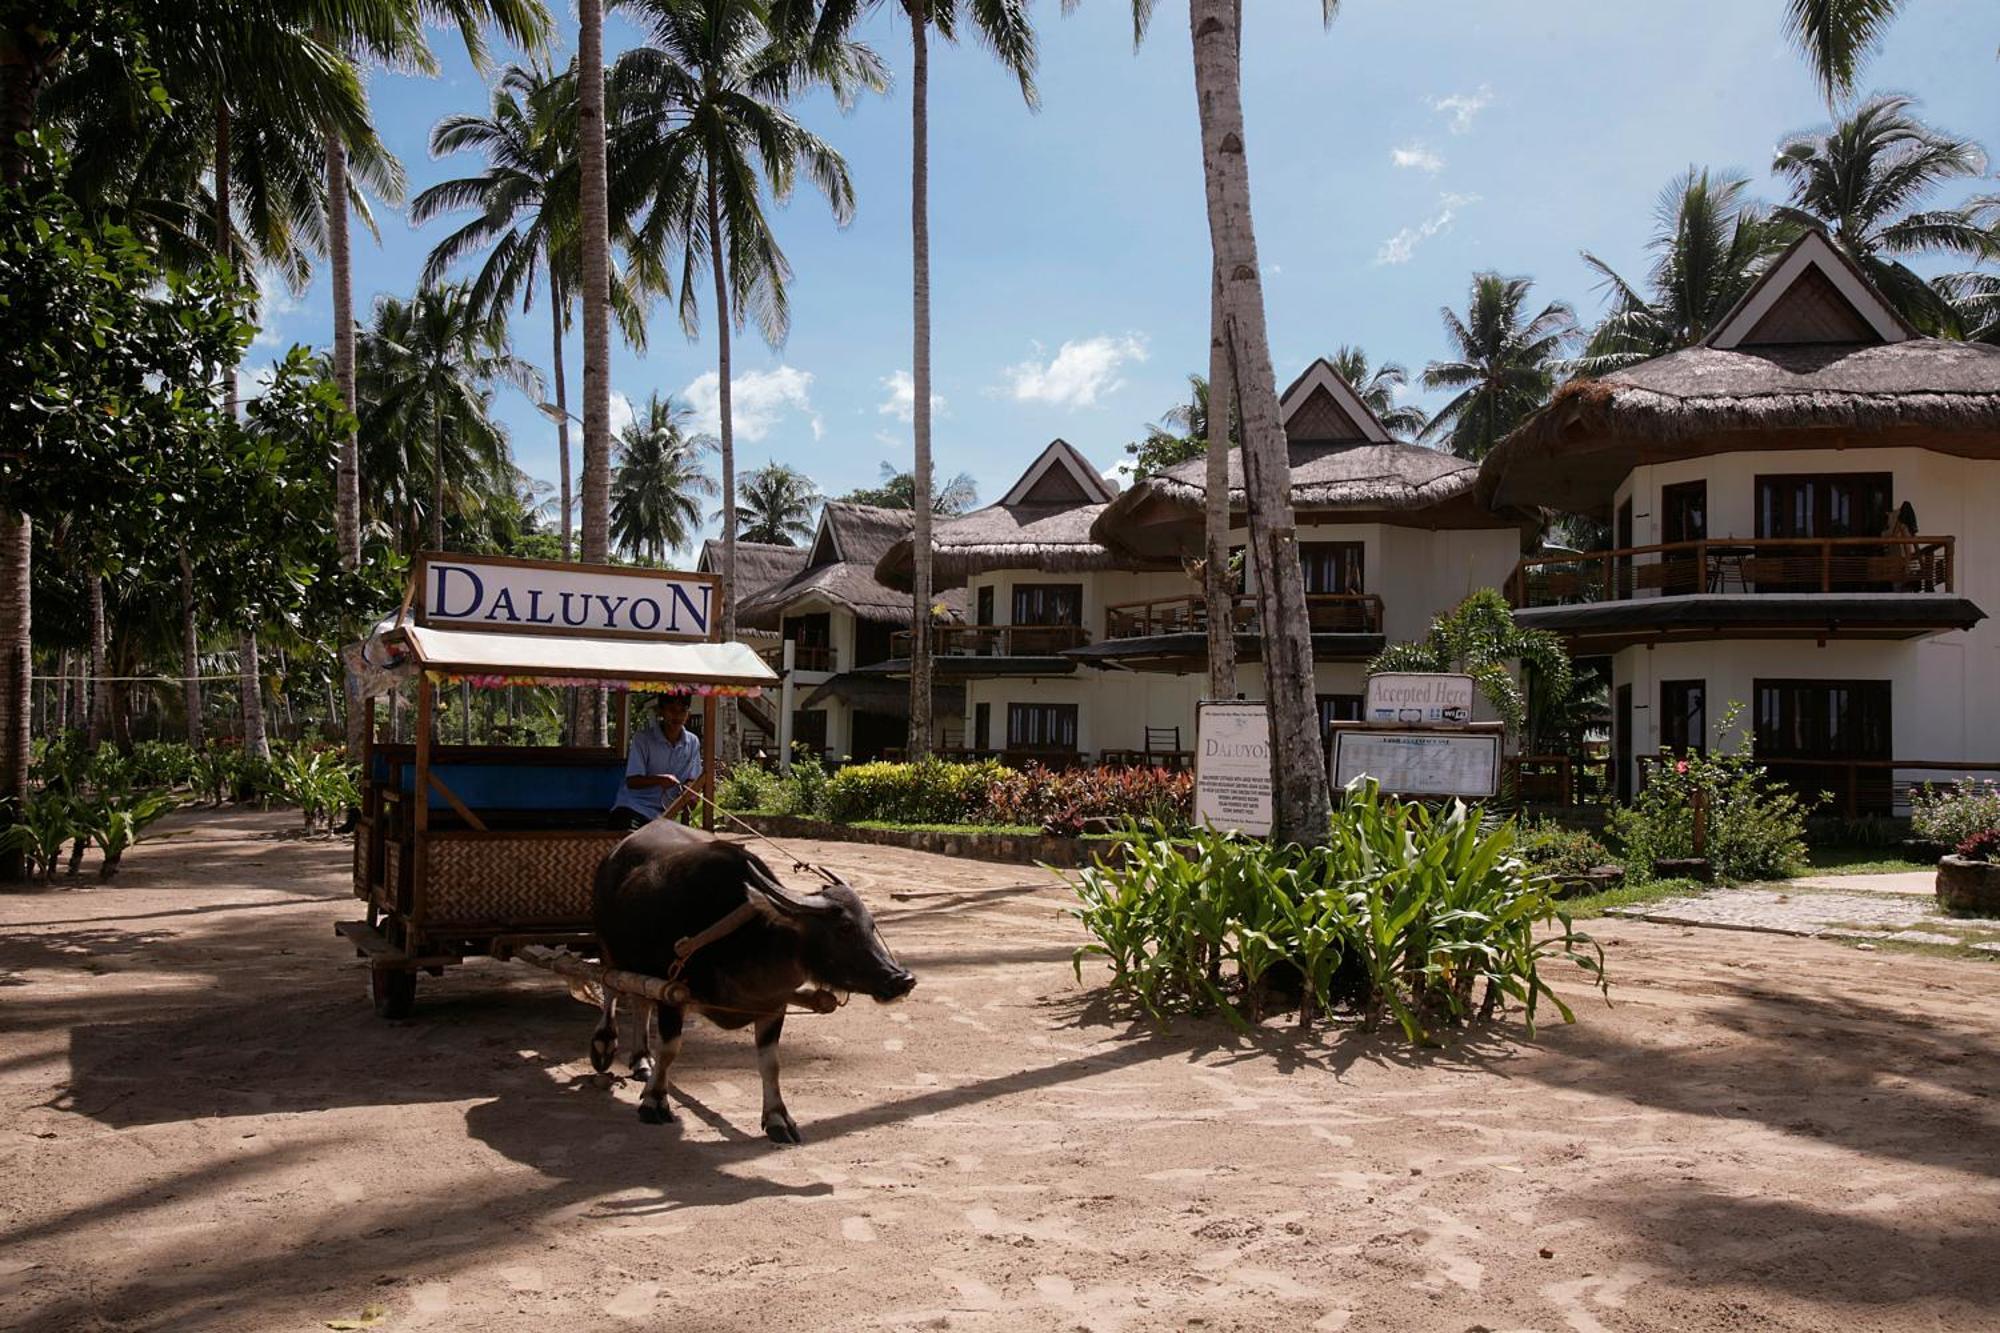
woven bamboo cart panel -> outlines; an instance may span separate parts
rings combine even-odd
[[[422,914],[426,930],[458,923],[518,927],[555,925],[587,927],[592,918],[592,886],[598,864],[625,836],[623,832],[590,830],[557,832],[438,832],[429,835]]]
[[[356,829],[353,841],[352,883],[355,896],[367,900],[371,895],[371,886],[368,874],[370,855],[374,832],[373,828],[364,819]]]
[[[400,909],[404,900],[402,892],[404,865],[403,847],[400,841],[391,839],[386,842],[383,848],[383,873],[381,881],[375,886],[375,902],[383,911],[395,911]]]

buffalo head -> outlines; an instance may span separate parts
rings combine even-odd
[[[918,980],[888,953],[869,911],[856,892],[838,877],[814,893],[800,894],[753,867],[747,889],[753,902],[800,933],[803,962],[816,981],[833,989],[866,994],[883,1004],[904,997],[916,986]]]

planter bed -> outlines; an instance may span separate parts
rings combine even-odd
[[[843,841],[903,848],[978,860],[1071,868],[1089,865],[1093,856],[1117,856],[1117,844],[1102,838],[1083,838],[1028,832],[1001,832],[971,827],[965,829],[869,827],[774,814],[737,814],[748,824],[769,836]]]
[[[1956,915],[2000,916],[2000,864],[1967,860],[1954,855],[1941,858],[1937,870],[1935,894],[1941,908]]]

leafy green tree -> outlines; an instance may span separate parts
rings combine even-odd
[[[663,563],[668,552],[689,547],[697,534],[702,515],[700,497],[714,497],[718,487],[702,467],[701,454],[715,447],[712,438],[689,431],[692,409],[655,393],[619,435],[612,491],[612,538],[621,553],[655,564]]]
[[[410,301],[380,297],[370,327],[360,340],[357,385],[362,405],[362,435],[372,447],[364,470],[371,484],[376,513],[391,523],[409,553],[420,541],[427,520],[431,545],[442,549],[447,512],[469,520],[498,496],[511,500],[514,474],[506,431],[492,413],[493,392],[502,383],[535,393],[540,379],[534,369],[507,350],[500,328],[476,309],[464,284],[451,284],[419,291]]]
[[[1555,697],[1569,695],[1574,683],[1573,667],[1559,636],[1549,631],[1520,627],[1499,591],[1484,588],[1472,594],[1455,609],[1435,617],[1423,641],[1389,645],[1368,664],[1369,674],[1388,672],[1460,673],[1472,676],[1477,687],[1510,729],[1519,732],[1528,720],[1528,702],[1510,667],[1517,663]]]
[[[1776,217],[1793,225],[1823,227],[1910,322],[1929,333],[1949,329],[1954,315],[1945,297],[1905,264],[1907,258],[1934,253],[1982,261],[2000,252],[2000,235],[1982,219],[2000,206],[2000,196],[1979,197],[1960,207],[1920,208],[1947,183],[1981,177],[1988,163],[1977,143],[1926,126],[1912,114],[1913,100],[1893,93],[1870,98],[1826,131],[1795,134],[1780,145],[1772,171],[1791,186],[1790,203],[1776,210]]]
[[[881,482],[877,487],[858,488],[841,498],[849,502],[887,508],[908,510],[914,508],[916,488],[913,473],[896,470],[891,463],[885,461],[880,464]],[[977,504],[977,486],[970,474],[961,472],[940,487],[933,476],[931,487],[933,513],[940,516],[955,516],[965,514]]]
[[[1148,425],[1143,439],[1126,443],[1125,450],[1132,458],[1132,473],[1135,481],[1142,481],[1180,463],[1200,457],[1206,452],[1209,432],[1210,384],[1206,376],[1197,373],[1188,375],[1189,399],[1163,412],[1155,423]],[[1235,423],[1231,420],[1230,445],[1236,444]]]
[[[1456,358],[1427,364],[1422,379],[1427,390],[1454,389],[1460,391],[1432,416],[1419,438],[1443,441],[1456,455],[1477,461],[1502,438],[1547,401],[1554,388],[1560,355],[1576,332],[1574,313],[1566,303],[1552,302],[1531,316],[1527,312],[1532,280],[1486,272],[1474,275],[1465,318],[1447,308],[1440,313]]]
[[[738,540],[788,546],[798,545],[812,536],[814,510],[821,498],[817,486],[802,473],[786,465],[773,462],[745,474],[736,515]],[[723,518],[719,510],[714,518]]]
[[[1654,258],[1644,291],[1618,274],[1611,265],[1586,250],[1583,261],[1600,275],[1611,298],[1611,311],[1590,334],[1584,353],[1571,364],[1578,373],[1595,375],[1700,343],[1752,285],[1770,259],[1797,235],[1796,225],[1776,220],[1747,197],[1748,178],[1691,167],[1664,188],[1655,206],[1655,230],[1647,245]]]

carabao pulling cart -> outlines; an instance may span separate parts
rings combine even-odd
[[[480,955],[503,957],[531,945],[592,948],[591,889],[596,865],[625,836],[605,824],[622,784],[633,694],[685,693],[701,700],[702,812],[712,822],[717,700],[728,695],[754,696],[778,679],[750,647],[719,641],[722,590],[713,575],[428,553],[419,558],[405,607],[347,655],[364,686],[367,742],[362,761],[362,806],[354,847],[354,892],[366,905],[365,917],[336,927],[369,962],[375,1008],[386,1017],[404,1017],[414,1002],[416,976]],[[493,689],[526,686],[605,691],[610,745],[445,745],[435,733],[441,688]],[[411,739],[379,738],[382,698],[410,695]]]

